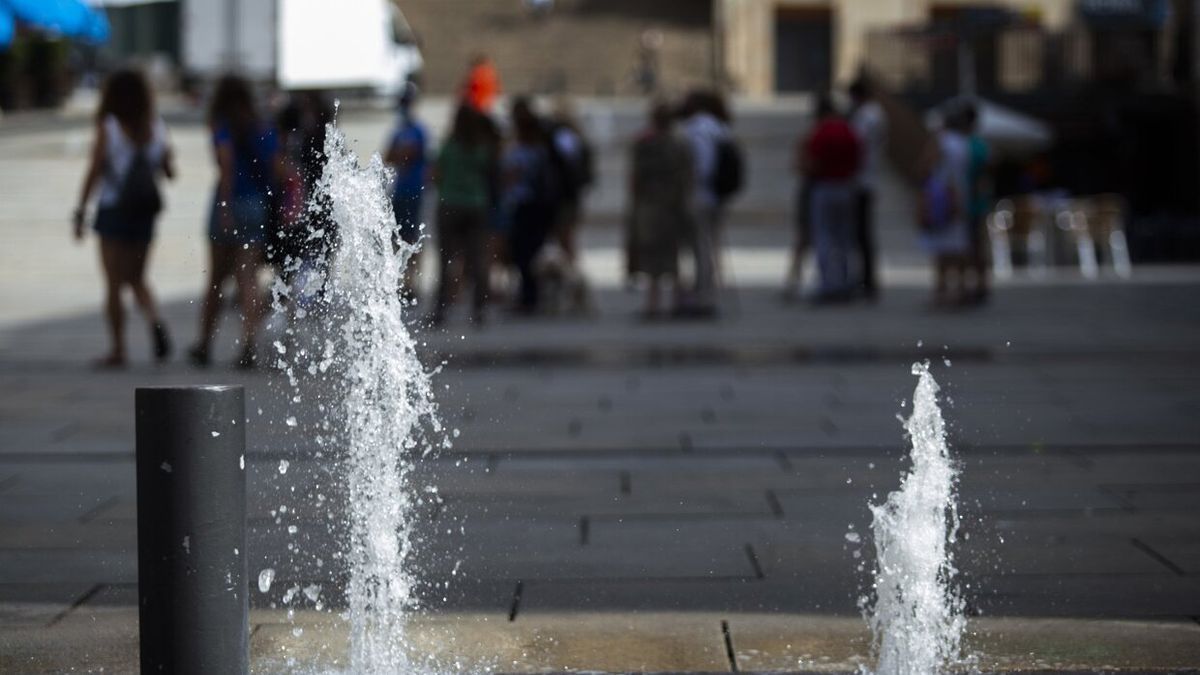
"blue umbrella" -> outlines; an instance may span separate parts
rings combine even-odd
[[[14,21],[65,36],[98,43],[106,41],[109,36],[109,26],[105,15],[80,0],[0,0],[0,46],[9,44],[12,39]]]
[[[5,5],[0,4],[0,47],[4,47],[11,43],[15,32],[15,23],[13,17]]]

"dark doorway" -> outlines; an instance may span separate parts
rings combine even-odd
[[[829,88],[831,82],[832,64],[832,15],[828,8],[800,9],[782,8],[777,10],[775,20],[775,91],[780,92],[802,92],[821,91]]]

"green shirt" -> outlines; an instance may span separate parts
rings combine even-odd
[[[488,203],[488,174],[489,154],[486,146],[469,147],[451,138],[443,144],[437,160],[439,197],[442,204],[449,206],[463,208],[486,208]]]

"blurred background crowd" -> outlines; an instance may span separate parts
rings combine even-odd
[[[203,110],[216,179],[203,227],[208,245],[196,336],[186,354],[196,366],[209,366],[212,341],[229,288],[241,320],[238,366],[255,367],[259,330],[274,292],[292,321],[320,307],[330,259],[338,254],[338,229],[317,189],[336,105],[395,109],[393,127],[376,149],[392,171],[393,245],[425,256],[426,282],[413,264],[399,293],[435,326],[459,303],[477,327],[499,312],[516,316],[595,312],[580,236],[595,190],[617,191],[625,283],[643,293],[639,319],[719,317],[734,276],[725,253],[729,223],[756,218],[743,196],[767,189],[788,192],[789,263],[779,282],[782,299],[826,305],[876,300],[881,293],[879,220],[882,183],[895,177],[909,197],[915,245],[931,260],[932,308],[957,311],[987,304],[995,279],[1067,265],[1085,278],[1131,276],[1135,264],[1194,261],[1200,254],[1197,76],[1200,65],[1200,6],[1190,0],[889,0],[667,0],[651,3],[616,0],[346,0],[333,5],[312,0],[0,1],[0,125],[38,110],[87,106],[95,118],[90,155],[73,215],[75,235],[98,234],[112,347],[97,365],[119,368],[127,362],[123,296],[128,289],[149,324],[158,360],[176,351],[145,270],[156,222],[165,207],[159,185],[176,173],[169,126]],[[763,100],[794,106],[796,122],[781,180],[751,171],[757,152],[737,114]],[[645,119],[618,143],[621,186],[600,186],[602,154],[612,145],[601,115],[581,116],[580,106],[602,110],[607,102],[636,102]]]

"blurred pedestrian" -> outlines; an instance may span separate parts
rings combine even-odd
[[[421,248],[416,246],[422,237],[421,208],[427,174],[427,155],[428,135],[425,125],[414,115],[418,92],[415,84],[408,83],[399,97],[397,120],[384,153],[384,161],[396,171],[392,195],[392,201],[396,222],[396,229],[393,235],[394,250],[398,252],[402,242],[414,248],[404,273],[402,293],[411,300],[416,298],[416,276],[419,267]]]
[[[721,111],[717,105],[721,100],[709,92],[697,90],[688,95],[682,107],[682,131],[689,144],[693,163],[693,182],[691,230],[688,247],[694,258],[694,279],[687,301],[681,309],[684,313],[699,316],[710,316],[716,313],[717,251],[721,213],[721,200],[715,188],[715,178],[718,172],[719,145],[730,135],[727,125],[720,116]]]
[[[533,313],[537,309],[539,297],[538,279],[534,265],[552,227],[556,206],[555,176],[551,173],[549,149],[546,127],[534,111],[530,100],[523,96],[514,100],[511,114],[514,136],[503,157],[502,168],[504,191],[504,207],[510,223],[510,252],[519,277],[519,286],[516,310],[521,313]]]
[[[316,187],[325,163],[324,147],[327,124],[333,120],[333,111],[325,95],[318,91],[304,91],[292,95],[277,117],[276,126],[278,153],[274,186],[267,199],[272,211],[269,215],[265,251],[267,259],[275,268],[284,284],[284,297],[277,297],[287,305],[291,321],[297,305],[312,305],[322,297],[329,266],[329,259],[336,244],[337,232],[329,211],[328,200]]]
[[[849,267],[849,256],[855,245],[855,178],[859,170],[861,147],[853,129],[838,112],[828,95],[821,95],[816,103],[816,123],[804,146],[801,162],[810,187],[809,205],[812,229],[817,255],[820,285],[814,300],[821,303],[842,302],[850,299],[852,290]]]
[[[554,114],[550,121],[550,137],[557,160],[557,168],[562,174],[560,182],[562,187],[554,227],[555,238],[572,264],[578,261],[577,232],[582,215],[583,201],[587,191],[594,181],[594,159],[592,146],[583,132],[569,101],[565,97],[558,100]]]
[[[937,132],[923,159],[923,178],[919,203],[920,244],[925,251],[934,257],[935,274],[932,304],[936,307],[947,307],[961,303],[965,296],[965,276],[970,248],[970,237],[968,221],[968,186],[970,167],[970,142],[965,129],[966,118],[960,109],[954,109],[947,115],[942,129]]]
[[[95,130],[89,165],[82,184],[78,204],[73,215],[74,237],[79,240],[83,239],[85,213],[94,191],[100,190],[93,228],[98,235],[101,261],[105,279],[105,312],[111,343],[110,352],[94,364],[101,368],[121,368],[127,363],[122,292],[127,285],[132,291],[135,301],[150,324],[154,357],[159,362],[166,360],[171,353],[171,340],[144,275],[156,220],[163,206],[158,177],[174,178],[173,159],[165,125],[156,113],[153,96],[145,77],[137,70],[118,70],[105,83],[95,121]]]
[[[277,138],[273,128],[260,117],[249,83],[238,75],[226,75],[218,82],[210,104],[208,118],[218,175],[208,227],[210,254],[207,281],[200,314],[200,335],[188,354],[195,365],[206,366],[210,363],[210,350],[220,312],[223,285],[231,276],[236,280],[242,327],[240,356],[235,364],[240,368],[252,368],[257,364],[256,337],[263,314],[263,297],[258,281],[258,273],[264,261],[264,248],[270,211],[270,194],[274,188]]]
[[[681,300],[678,279],[679,250],[689,226],[693,167],[688,144],[672,131],[673,112],[667,104],[660,102],[652,106],[649,126],[639,137],[632,148],[629,191],[630,212],[628,218],[627,249],[629,256],[627,267],[629,275],[644,274],[649,280],[643,314],[645,318],[658,317],[661,308],[660,287],[664,281],[672,286],[672,302],[677,308]]]
[[[461,90],[461,99],[479,112],[490,115],[495,101],[501,90],[499,75],[492,61],[486,54],[479,53],[472,57],[470,65]]]
[[[965,102],[961,111],[962,119],[961,126],[968,139],[967,200],[967,215],[970,240],[968,270],[972,279],[972,285],[966,292],[965,300],[970,303],[981,304],[986,303],[990,295],[990,277],[989,241],[986,219],[992,205],[989,175],[990,161],[990,148],[978,130],[978,108],[973,102]]]
[[[856,215],[856,236],[859,264],[859,281],[861,290],[868,299],[874,300],[878,294],[876,242],[874,227],[874,215],[879,177],[885,157],[887,140],[887,119],[883,108],[875,98],[870,82],[863,76],[850,85],[849,90],[852,106],[850,120],[861,144],[861,160],[857,178],[855,205]]]
[[[438,286],[436,304],[430,319],[435,325],[443,322],[455,288],[460,285],[460,280],[452,278],[454,263],[461,260],[463,270],[473,289],[471,318],[477,327],[484,323],[488,281],[485,255],[489,193],[489,178],[494,160],[483,115],[464,103],[457,109],[451,131],[439,151],[434,170],[434,178],[438,188],[439,204],[437,225],[440,257]]]

